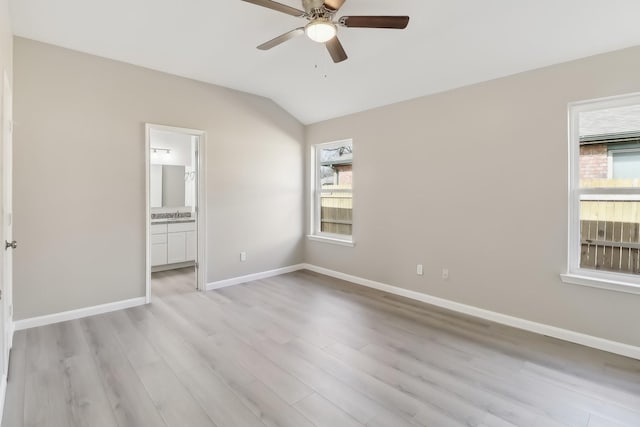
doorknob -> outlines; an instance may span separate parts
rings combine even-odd
[[[17,248],[17,243],[14,239],[12,242],[5,241],[5,250],[10,248],[15,249]]]

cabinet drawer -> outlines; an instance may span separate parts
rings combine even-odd
[[[195,231],[196,229],[196,223],[194,222],[190,222],[188,223],[182,223],[168,224],[168,232],[178,232]]]
[[[167,234],[165,233],[163,234],[152,234],[151,237],[151,244],[158,244],[167,243]]]
[[[169,224],[152,224],[150,230],[151,234],[160,234],[167,233],[167,225]]]

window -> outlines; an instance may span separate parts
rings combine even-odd
[[[568,271],[561,277],[565,282],[588,285],[640,294],[640,94],[620,97],[572,104],[569,108],[570,124],[570,199],[569,248]]]
[[[631,179],[637,176],[640,169],[640,148],[632,148],[630,149],[623,149],[611,150],[609,154],[610,160],[609,177],[615,179]]]
[[[313,207],[312,230],[310,238],[344,244],[352,245],[353,212],[352,193],[353,171],[353,152],[351,140],[314,145],[313,149],[314,175],[312,179],[314,183],[313,194]]]

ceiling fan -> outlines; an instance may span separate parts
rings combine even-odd
[[[307,19],[309,21],[305,26],[294,29],[258,46],[259,50],[268,50],[299,35],[305,34],[312,40],[319,43],[324,43],[334,62],[338,63],[348,59],[347,55],[337,36],[338,26],[350,28],[369,28],[402,29],[406,28],[410,18],[406,16],[343,16],[336,21],[334,19],[335,15],[347,0],[301,0],[304,11],[270,0],[242,0],[244,1],[294,16]]]

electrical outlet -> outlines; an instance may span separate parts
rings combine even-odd
[[[240,260],[241,262],[245,262],[247,258],[246,252],[242,251],[241,253],[240,251]]]
[[[418,264],[416,270],[416,274],[422,276],[423,274],[423,266],[422,264]]]
[[[443,268],[442,271],[442,279],[444,280],[448,280],[449,278],[449,269],[447,268]]]

